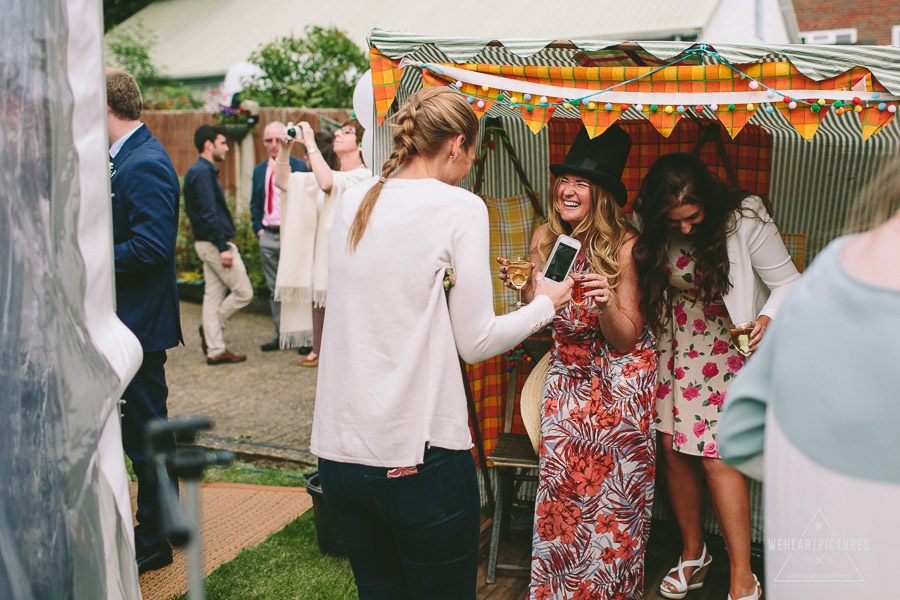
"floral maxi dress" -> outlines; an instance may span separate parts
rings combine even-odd
[[[571,302],[553,319],[554,341],[544,393],[541,431],[540,474],[537,492],[529,598],[536,600],[593,600],[642,598],[645,546],[649,535],[655,468],[653,401],[657,380],[657,358],[652,334],[646,328],[630,353],[619,354],[603,339],[596,310],[589,309],[591,302],[578,306]],[[575,268],[588,266],[584,258],[579,254]]]
[[[661,368],[657,396],[657,430],[672,435],[674,449],[683,453],[710,458],[718,458],[717,427],[725,399],[725,392],[730,381],[744,364],[745,359],[730,343],[730,329],[734,326],[722,299],[705,306],[698,300],[692,243],[678,233],[673,232],[670,239],[669,264],[669,290],[673,295],[673,307],[667,334],[661,336],[659,343]]]

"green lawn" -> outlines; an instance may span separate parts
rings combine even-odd
[[[245,549],[229,562],[218,567],[206,580],[206,599],[211,600],[299,600],[358,600],[351,568],[347,560],[324,555],[318,548],[313,510],[310,509],[281,530],[272,534],[258,545]],[[224,482],[293,487],[305,487],[304,473],[313,469],[261,469],[249,463],[239,461],[230,467],[207,469],[204,473],[203,482]],[[130,461],[126,460],[128,469],[133,478]],[[187,593],[178,600],[188,600]]]
[[[354,600],[358,598],[351,570],[348,561],[321,554],[317,545],[313,511],[309,510],[280,531],[273,534],[257,546],[243,550],[237,557],[217,568],[206,580],[206,597],[210,600],[296,600]],[[179,600],[187,600],[186,594]]]

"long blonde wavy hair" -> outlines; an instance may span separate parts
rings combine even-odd
[[[550,194],[548,225],[537,243],[537,250],[543,264],[545,264],[557,238],[561,233],[582,240],[582,249],[591,266],[591,271],[606,277],[609,282],[611,300],[617,300],[616,290],[619,282],[620,269],[618,256],[632,229],[623,210],[617,203],[614,195],[604,187],[594,182],[590,182],[591,205],[589,213],[574,229],[561,218],[558,206],[558,197],[562,176],[557,178],[551,187]]]
[[[478,132],[478,119],[473,109],[461,94],[446,87],[436,86],[423,89],[410,96],[396,114],[392,117],[394,150],[382,167],[381,178],[365,195],[349,231],[348,246],[353,253],[363,236],[370,217],[383,187],[383,181],[400,168],[414,155],[430,158],[436,155],[449,140],[461,134],[465,139],[464,147],[467,151],[476,140]]]

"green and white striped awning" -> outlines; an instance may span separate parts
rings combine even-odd
[[[809,142],[778,112],[769,113],[759,110],[750,121],[768,130],[773,136],[770,195],[781,231],[807,234],[807,256],[813,257],[827,242],[841,233],[847,206],[868,180],[900,149],[900,126],[895,118],[877,134],[863,140],[857,119],[828,113]],[[369,45],[388,57],[432,64],[469,63],[498,65],[583,66],[586,54],[606,66],[621,65],[630,66],[667,64],[696,45],[690,42],[629,42],[597,40],[506,40],[443,38],[374,29],[369,36]],[[892,96],[900,96],[900,48],[886,47],[792,45],[766,46],[707,44],[716,56],[690,57],[694,64],[714,64],[718,58],[732,64],[788,61],[805,76],[815,80],[830,79],[858,66],[867,69]],[[503,105],[493,105],[485,115],[502,119],[532,186],[545,194],[549,184],[548,136],[546,127],[535,134],[526,126],[519,111]],[[481,192],[499,198],[520,194],[523,188],[510,162],[494,152],[488,159],[486,180]],[[400,103],[422,85],[422,70],[407,67],[403,72],[396,100]],[[389,126],[376,127],[375,163],[377,168],[390,154],[391,144]],[[559,108],[553,117],[579,119],[578,110]],[[622,119],[644,119],[643,114],[631,107],[622,115]],[[472,185],[472,176],[460,185]]]
[[[616,61],[603,64],[637,65],[636,56],[649,65],[676,58],[695,46],[697,42],[632,42],[637,48],[633,50],[616,50],[624,41],[594,40],[546,40],[446,38],[375,29],[368,36],[369,45],[391,58],[412,58],[416,60],[438,62],[555,66],[571,66],[580,64],[576,57],[581,53],[606,52]],[[756,62],[789,61],[802,73],[808,77],[819,80],[836,76],[854,67],[865,67],[893,94],[900,95],[900,47],[884,46],[788,45],[745,45],[705,44],[731,64],[743,64]]]

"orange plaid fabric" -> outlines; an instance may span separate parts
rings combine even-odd
[[[806,259],[806,235],[798,233],[781,233],[781,236],[787,250],[792,259],[797,270],[802,273],[805,267]]]
[[[497,266],[495,260],[496,256],[527,255],[533,231],[538,226],[528,195],[522,194],[502,199],[484,197],[490,220],[490,255],[488,259],[493,268]],[[493,277],[494,309],[496,314],[503,314],[515,303],[516,295],[514,291],[506,288],[498,278]]]
[[[369,53],[373,84],[373,89],[378,125],[382,124],[395,98],[399,88],[402,71],[399,67],[399,61],[391,60],[375,48],[371,48]]]
[[[495,446],[498,435],[503,431],[503,419],[506,408],[506,392],[509,375],[510,362],[504,354],[473,365],[466,365],[475,403],[476,411],[484,443],[485,454],[489,455]],[[535,363],[541,356],[535,355],[532,361],[521,361],[518,375],[512,433],[526,434],[522,420],[519,401],[521,390]],[[530,339],[540,339],[546,344],[551,338],[546,334],[539,334]]]

